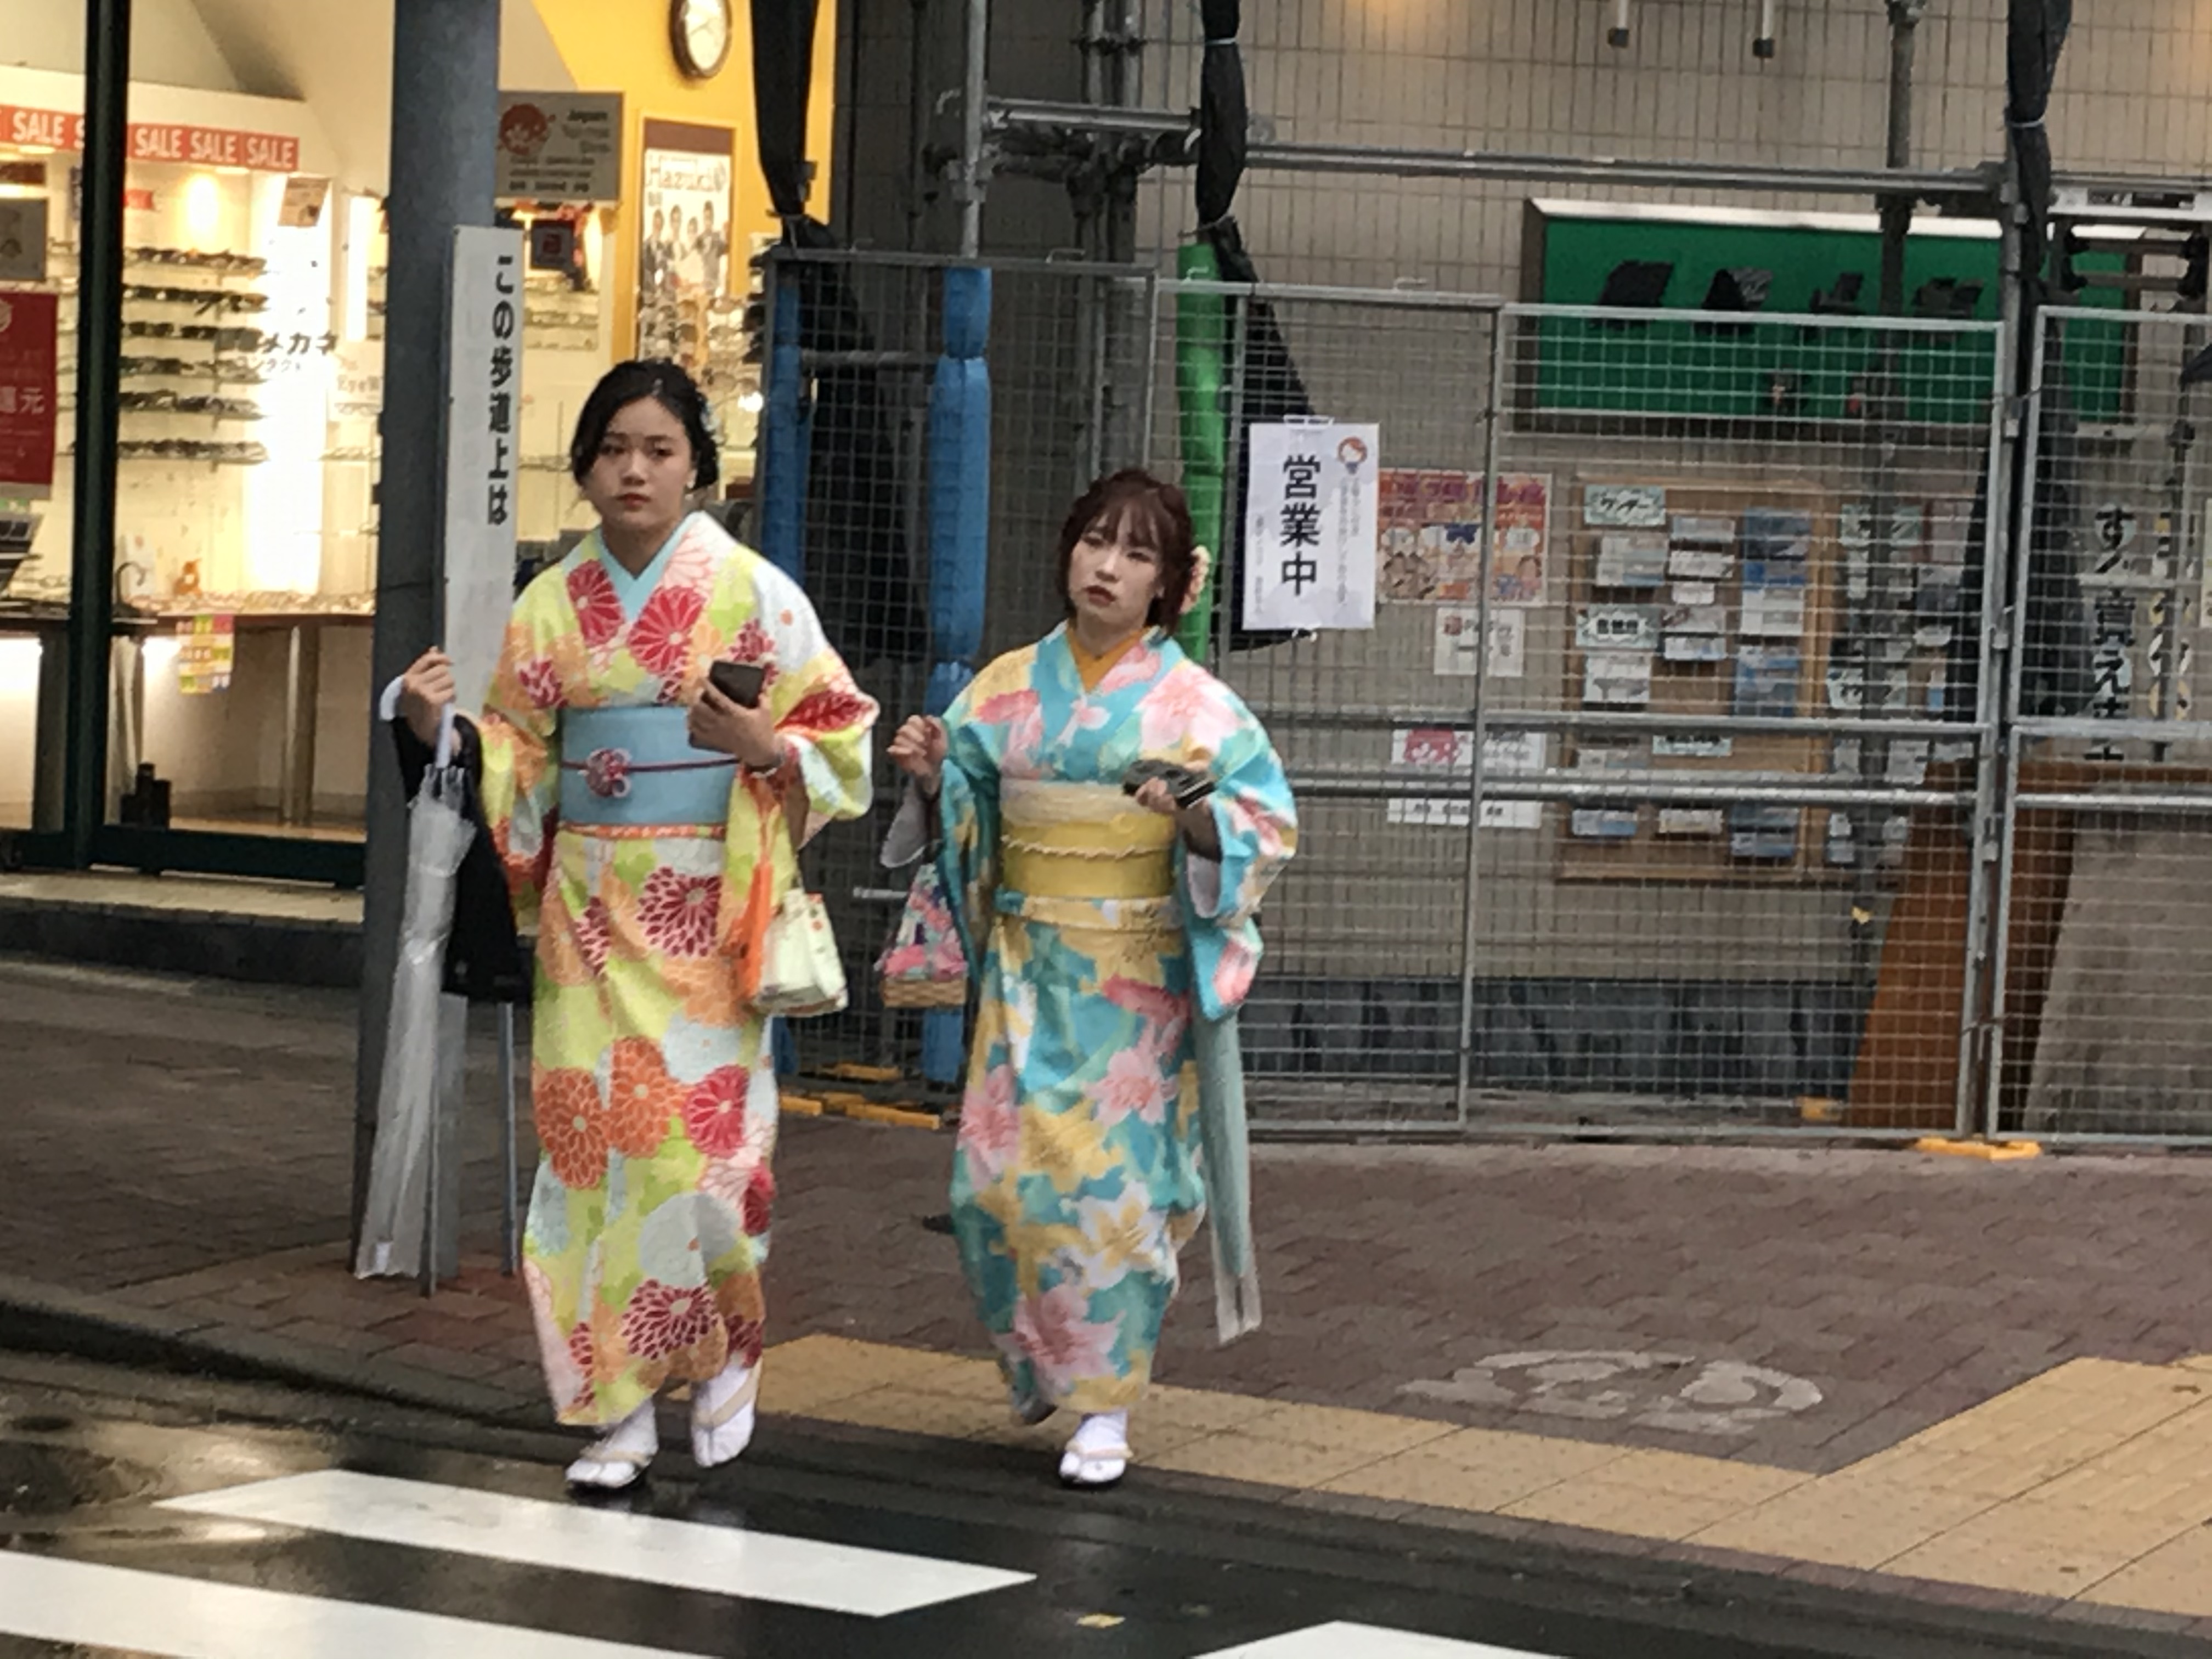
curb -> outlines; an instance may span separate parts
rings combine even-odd
[[[75,1291],[0,1273],[0,1349],[82,1358],[131,1368],[157,1370],[229,1381],[283,1384],[419,1408],[500,1426],[544,1425],[540,1406],[477,1383],[371,1358],[325,1358],[259,1333],[182,1317],[106,1296]]]
[[[0,897],[0,951],[50,960],[183,974],[239,982],[304,986],[324,989],[358,990],[362,969],[362,939],[359,927],[342,922],[252,918],[230,913],[117,904],[90,904]]]

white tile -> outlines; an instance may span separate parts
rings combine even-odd
[[[163,1508],[573,1572],[586,1573],[842,1613],[883,1617],[1027,1583],[1030,1574],[905,1554],[337,1470],[325,1470],[171,1500]]]
[[[0,1633],[70,1645],[117,1649],[177,1659],[690,1659],[675,1652],[431,1614],[6,1551],[0,1553]]]
[[[1560,1659],[1555,1656],[1348,1622],[1334,1622],[1202,1656],[1199,1659]]]

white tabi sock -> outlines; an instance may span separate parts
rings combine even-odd
[[[566,1470],[567,1479],[573,1485],[611,1491],[625,1487],[635,1482],[659,1449],[658,1429],[654,1401],[648,1400],[593,1443]]]

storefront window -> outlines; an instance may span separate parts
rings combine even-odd
[[[42,754],[41,722],[53,727],[61,714],[58,679],[68,613],[70,496],[65,461],[58,458],[73,408],[64,400],[63,369],[75,347],[75,268],[66,233],[70,162],[57,148],[79,118],[74,105],[40,113],[9,110],[0,129],[0,830],[45,827],[58,808],[58,753]]]

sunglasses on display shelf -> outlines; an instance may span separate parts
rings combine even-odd
[[[130,283],[123,289],[125,300],[143,303],[190,306],[201,312],[252,313],[264,310],[269,303],[266,295],[246,292],[228,292],[208,289],[185,289]]]
[[[249,400],[216,396],[192,396],[177,399],[175,408],[180,413],[210,415],[220,419],[248,421],[263,419],[263,413],[258,405]]]
[[[136,338],[175,339],[212,343],[219,349],[257,351],[268,338],[258,328],[223,327],[204,324],[181,324],[172,321],[133,319],[123,325],[125,336]]]
[[[219,252],[210,253],[153,246],[127,248],[126,258],[137,264],[204,270],[228,275],[258,276],[265,271],[267,260],[256,257]]]
[[[174,439],[154,441],[126,441],[117,445],[118,456],[127,459],[201,460],[229,465],[259,465],[268,459],[265,447],[257,442],[222,442]]]
[[[118,359],[118,373],[124,378],[150,377],[181,377],[204,371],[206,365],[195,365],[173,357],[137,357],[125,355]]]
[[[163,390],[152,392],[127,392],[121,393],[118,398],[118,407],[125,412],[175,410],[179,406],[179,401],[174,392]]]

